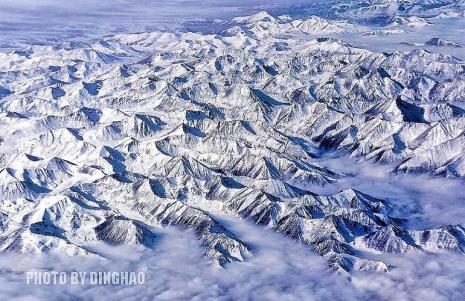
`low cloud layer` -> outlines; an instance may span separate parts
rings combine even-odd
[[[159,245],[153,250],[123,249],[107,260],[74,258],[58,256],[43,256],[35,257],[12,255],[12,257],[0,257],[0,270],[5,271],[12,268],[12,272],[0,273],[0,298],[10,300],[30,295],[31,300],[49,298],[57,300],[69,297],[85,300],[96,299],[111,292],[114,299],[123,300],[181,300],[358,300],[363,296],[351,287],[347,280],[329,272],[324,259],[312,253],[308,247],[299,245],[272,232],[253,226],[247,225],[236,219],[228,219],[227,223],[246,241],[253,247],[253,255],[245,263],[229,264],[226,269],[214,268],[202,255],[202,248],[190,233],[168,230],[163,233]],[[27,271],[32,268],[41,270],[72,271],[146,271],[147,281],[146,286],[121,287],[87,286],[88,287],[58,286],[50,287],[25,285],[25,275],[20,271]],[[13,260],[18,263],[13,268],[10,263]]]
[[[463,255],[441,254],[411,254],[399,256],[390,256],[384,259],[393,266],[392,271],[386,274],[378,273],[358,273],[352,278],[352,283],[356,291],[362,291],[368,295],[376,296],[375,300],[425,300],[448,301],[456,301],[463,300],[465,295],[465,266],[463,263]]]
[[[353,176],[345,178],[333,185],[314,189],[317,193],[330,194],[348,188],[354,188],[390,202],[393,207],[393,216],[405,218],[410,222],[410,228],[424,229],[449,224],[465,224],[465,197],[463,193],[464,181],[460,179],[451,179],[423,174],[393,173],[394,166],[381,166],[368,161],[349,158],[342,160],[324,158],[321,164]]]
[[[170,229],[160,230],[161,239],[155,250],[143,250],[133,248],[114,250],[108,259],[67,257],[58,255],[36,256],[2,255],[0,259],[0,299],[5,300],[98,300],[103,296],[111,295],[113,299],[124,300],[301,300],[435,300],[464,300],[465,269],[462,256],[449,254],[430,255],[426,254],[416,254],[397,256],[384,256],[381,258],[394,267],[390,273],[355,273],[351,280],[329,272],[324,259],[312,253],[310,249],[280,235],[246,223],[235,218],[220,217],[228,226],[253,247],[253,255],[244,263],[229,264],[226,269],[213,268],[202,255],[202,248],[192,234]],[[144,286],[46,286],[26,285],[24,271],[36,270],[73,271],[146,271],[147,281]]]
[[[314,254],[308,246],[302,245],[271,231],[233,217],[217,216],[219,220],[252,247],[252,255],[243,263],[231,263],[224,269],[214,268],[202,254],[204,249],[191,233],[169,228],[154,228],[159,240],[153,250],[141,249],[134,247],[111,249],[104,252],[108,259],[71,257],[55,254],[27,256],[19,254],[0,255],[0,300],[98,300],[103,296],[112,295],[114,299],[125,300],[304,300],[407,300],[460,301],[465,297],[465,268],[463,255],[450,253],[430,254],[419,252],[398,255],[372,254],[373,260],[381,260],[393,267],[389,273],[371,272],[355,272],[350,279],[330,272],[325,259]],[[374,166],[368,162],[325,160],[324,164],[355,175],[335,185],[324,187],[321,192],[331,193],[351,186],[379,197],[389,199],[401,216],[411,219],[411,228],[425,228],[440,225],[465,222],[465,201],[462,194],[463,181],[402,174],[389,174],[389,167]],[[73,286],[69,285],[45,286],[27,285],[24,272],[32,270],[45,271],[116,271],[146,271],[147,283],[142,286]]]

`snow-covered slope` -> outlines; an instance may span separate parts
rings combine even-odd
[[[363,28],[361,27],[346,21],[329,20],[316,16],[312,16],[303,20],[295,19],[285,15],[276,18],[266,12],[260,12],[254,15],[246,17],[238,17],[226,22],[215,24],[220,28],[224,27],[227,34],[235,35],[239,30],[254,37],[263,39],[265,37],[282,35],[297,34],[310,35],[331,34],[355,32],[359,31]]]
[[[3,55],[0,64],[0,197],[0,250],[27,252],[63,251],[72,254],[100,255],[94,244],[136,244],[151,248],[156,243],[157,227],[174,226],[193,232],[205,248],[205,255],[219,265],[247,260],[254,248],[217,219],[216,214],[230,214],[272,229],[312,247],[316,253],[328,258],[328,265],[335,271],[368,270],[388,271],[390,267],[383,262],[371,259],[363,252],[451,251],[465,253],[465,231],[462,225],[447,225],[432,229],[410,229],[407,221],[395,215],[392,203],[370,196],[370,192],[351,189],[325,195],[316,194],[313,188],[332,184],[351,176],[322,166],[315,160],[330,150],[338,150],[341,156],[356,156],[392,166],[394,172],[426,173],[438,176],[461,178],[465,177],[465,112],[458,104],[465,102],[465,62],[451,56],[418,50],[408,52],[379,53],[356,47],[336,39],[310,37],[314,33],[357,32],[360,27],[344,21],[332,21],[316,17],[300,20],[260,13],[222,23],[222,34],[178,33],[157,32],[114,36],[94,43],[67,43],[57,46],[33,46]],[[385,7],[397,7],[400,2],[391,2]],[[415,10],[415,5],[410,3],[407,10]],[[375,13],[359,8],[360,13]]]

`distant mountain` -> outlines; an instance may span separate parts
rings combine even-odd
[[[435,17],[440,16],[462,14],[465,8],[465,2],[461,0],[426,0],[371,0],[363,1],[341,0],[332,0],[328,1],[318,1],[308,4],[295,6],[291,11],[298,15],[303,14],[311,14],[334,19],[345,19],[360,23],[386,25],[396,18],[427,17]]]
[[[330,20],[314,16],[304,19],[294,19],[286,15],[275,17],[264,11],[245,17],[238,17],[228,21],[216,23],[216,31],[225,34],[233,35],[239,32],[259,38],[281,35],[294,35],[296,34],[311,35],[347,33],[360,31],[363,27],[351,23],[346,21],[342,21]]]
[[[425,45],[432,46],[443,46],[459,48],[463,48],[464,46],[458,43],[453,42],[453,41],[437,38],[433,38],[425,42]]]

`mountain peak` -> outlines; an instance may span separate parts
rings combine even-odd
[[[266,11],[261,11],[257,13],[249,16],[232,18],[233,22],[242,23],[249,23],[268,22],[276,22],[276,19]]]

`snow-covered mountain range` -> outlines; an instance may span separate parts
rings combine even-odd
[[[192,231],[205,247],[205,256],[220,266],[254,257],[254,248],[221,222],[217,215],[231,215],[276,231],[312,248],[314,252],[327,258],[329,267],[341,273],[362,270],[389,271],[389,265],[369,255],[381,253],[450,252],[465,253],[465,227],[457,224],[421,229],[410,228],[405,217],[396,215],[396,204],[371,196],[371,192],[350,188],[331,194],[315,193],[315,188],[333,184],[353,175],[319,164],[329,152],[343,160],[350,156],[389,166],[393,173],[426,174],[463,180],[465,173],[465,62],[454,56],[417,49],[406,52],[375,52],[338,39],[314,36],[365,32],[369,29],[363,24],[317,17],[298,19],[262,13],[215,23],[216,34],[185,32],[153,32],[110,36],[91,43],[73,41],[50,45],[33,45],[8,53],[0,53],[0,252],[64,252],[70,255],[100,256],[96,245],[136,244],[151,248],[157,243],[157,228],[171,226]],[[430,26],[426,19],[407,14],[423,12],[416,1],[387,1],[366,7],[354,1],[333,1],[333,14],[376,17],[383,12],[403,12],[391,15],[387,26]],[[463,1],[428,1],[431,11],[454,12],[463,8]],[[434,46],[443,46],[439,38],[425,43]]]
[[[351,20],[362,23],[386,25],[400,18],[421,17],[442,17],[463,15],[465,7],[465,2],[461,0],[372,0],[362,1],[340,0],[330,0],[328,1],[314,1],[309,4],[300,4],[295,7],[296,12],[305,12],[325,16],[334,19],[344,19]]]

